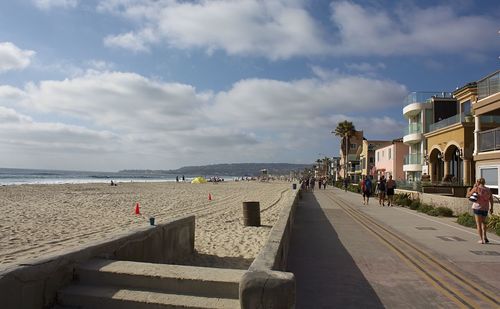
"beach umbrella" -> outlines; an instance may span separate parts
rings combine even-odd
[[[205,178],[200,176],[201,177],[197,177],[192,180],[191,183],[205,183],[207,182]]]

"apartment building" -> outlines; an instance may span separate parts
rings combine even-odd
[[[487,186],[491,189],[493,193],[498,195],[498,190],[500,174],[500,77],[500,70],[485,77],[477,82],[477,100],[473,101],[472,106],[472,110],[474,114],[474,147],[473,158],[475,162],[475,169],[476,177],[481,177],[485,178]]]
[[[412,92],[406,98],[404,102],[403,115],[408,121],[408,126],[405,130],[402,142],[408,146],[408,153],[404,158],[403,170],[407,181],[417,181],[421,179],[422,173],[428,173],[427,165],[424,158],[427,147],[426,140],[424,134],[428,132],[431,125],[457,114],[457,102],[450,92]]]
[[[353,183],[357,183],[361,175],[360,159],[360,155],[362,150],[363,140],[363,131],[355,131],[352,137],[351,135],[347,153],[347,160],[346,162],[344,154],[346,151],[345,146],[340,148],[340,174],[343,178],[346,177]]]
[[[472,159],[473,149],[473,136],[474,126],[471,107],[471,102],[475,101],[477,97],[477,84],[473,81],[454,91],[452,95],[456,99],[455,112],[447,118],[441,120],[429,125],[429,129],[423,134],[427,141],[427,145],[424,158],[428,174],[433,182],[445,181],[457,184],[470,185],[474,180],[473,163]],[[448,107],[453,106],[453,102],[447,102]]]
[[[362,175],[370,175],[374,177],[372,178],[377,178],[376,163],[375,161],[377,149],[385,147],[391,144],[391,141],[373,140],[368,140],[364,138],[363,143],[362,150],[360,156],[360,166]]]
[[[403,170],[403,165],[405,157],[407,156],[409,151],[409,147],[403,143],[402,138],[394,140],[384,147],[375,150],[375,175],[374,177],[378,179],[383,174],[386,178],[391,174],[395,180],[405,180],[405,173]]]

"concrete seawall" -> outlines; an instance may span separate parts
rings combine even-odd
[[[57,290],[73,281],[73,273],[76,265],[95,257],[133,261],[160,263],[172,263],[194,252],[195,216],[188,216],[169,221],[155,226],[148,226],[117,235],[110,239],[104,241],[96,242],[51,256],[29,261],[0,271],[0,298],[2,308],[11,309],[25,308],[30,309],[49,308],[54,304]]]
[[[282,308],[293,308],[295,305],[295,276],[291,273],[285,272],[290,241],[291,235],[297,203],[299,196],[299,190],[293,190],[289,200],[283,208],[277,221],[270,232],[269,237],[262,250],[253,262],[245,274],[240,282],[239,295],[241,308],[273,308],[277,309]]]

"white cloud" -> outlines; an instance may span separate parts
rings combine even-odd
[[[380,62],[372,64],[367,62],[364,62],[360,63],[349,63],[345,64],[346,68],[350,69],[351,70],[365,73],[369,73],[377,71],[386,68],[385,64]]]
[[[19,108],[42,115],[47,113],[50,119],[63,119],[63,121],[40,123],[6,108],[0,109],[0,119],[5,119],[0,140],[14,149],[17,142],[22,150],[29,146],[33,153],[38,146],[41,153],[48,153],[48,148],[57,149],[64,162],[72,162],[75,152],[86,153],[88,164],[109,162],[115,169],[129,167],[124,164],[141,160],[150,168],[166,168],[155,164],[164,160],[170,160],[174,166],[196,162],[202,163],[294,160],[301,149],[315,147],[314,143],[321,143],[317,136],[331,137],[330,132],[338,122],[349,117],[357,124],[392,140],[400,124],[380,114],[385,108],[400,107],[403,98],[407,91],[405,87],[392,81],[344,74],[330,75],[322,79],[315,78],[287,81],[264,79],[248,79],[237,82],[227,91],[216,93],[198,91],[190,85],[157,81],[134,73],[89,71],[85,74],[70,79],[46,81],[28,84],[23,90],[7,86],[0,87],[0,94],[10,95]],[[83,124],[79,126],[64,125],[65,117]],[[107,160],[101,157],[101,153],[109,153]],[[123,162],[114,160],[113,155],[120,157]],[[288,156],[282,156],[285,149]]]
[[[220,49],[230,55],[259,56],[274,60],[285,59],[299,56],[335,55],[339,56],[350,55],[364,56],[369,55],[387,56],[396,55],[425,55],[438,53],[453,54],[468,52],[481,52],[495,47],[497,22],[490,17],[475,15],[461,15],[450,4],[423,8],[408,3],[400,4],[395,8],[375,8],[346,1],[336,1],[331,4],[331,25],[322,25],[308,10],[308,2],[299,0],[291,1],[280,0],[268,1],[249,0],[245,1],[217,0],[184,1],[178,0],[101,0],[98,6],[100,12],[109,12],[129,18],[138,27],[134,30],[106,37],[104,41],[107,46],[126,48],[136,52],[148,51],[151,45],[160,44],[181,49],[199,48],[210,53]],[[470,44],[466,37],[475,38],[474,44]]]
[[[30,65],[32,58],[35,54],[35,52],[30,50],[23,50],[18,47],[10,42],[0,42],[0,73],[11,70],[18,70],[23,69]]]
[[[35,6],[42,10],[49,10],[55,7],[68,9],[66,8],[75,8],[78,4],[78,0],[32,0],[35,5]]]
[[[0,140],[4,148],[12,148],[28,150],[40,151],[44,153],[52,153],[56,151],[74,151],[85,152],[97,150],[103,151],[110,150],[114,141],[118,139],[116,135],[108,131],[98,131],[79,126],[69,125],[60,123],[40,122],[36,122],[30,117],[19,113],[13,109],[6,108],[0,106]]]
[[[338,54],[361,55],[379,55],[383,56],[398,55],[433,54],[437,52],[442,53],[462,53],[482,51],[496,46],[494,29],[498,29],[498,23],[491,18],[483,16],[461,16],[450,6],[436,6],[425,8],[400,5],[399,9],[392,11],[365,7],[351,2],[341,1],[331,3],[332,13],[331,20],[339,29],[339,41],[336,46],[334,53]],[[463,38],[475,38],[473,44]]]
[[[283,59],[295,56],[324,54],[328,47],[324,42],[322,33],[314,18],[305,10],[301,1],[287,1],[283,0],[267,1],[237,1],[225,0],[189,2],[181,1],[158,1],[153,3],[149,1],[102,1],[99,7],[101,11],[109,11],[122,14],[135,21],[141,20],[145,26],[137,31],[105,37],[105,44],[109,46],[117,46],[130,49],[134,51],[146,51],[149,44],[155,43],[160,39],[165,41],[167,45],[182,49],[191,48],[201,48],[210,53],[216,50],[223,50],[232,55],[255,55],[262,56],[272,59]]]

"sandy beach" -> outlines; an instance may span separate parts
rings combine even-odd
[[[111,235],[149,224],[149,217],[154,216],[158,224],[168,219],[189,214],[196,215],[195,255],[182,263],[203,266],[238,268],[247,268],[261,249],[284,203],[288,203],[291,195],[291,183],[228,182],[216,184],[164,183],[120,183],[117,187],[101,184],[25,185],[0,187],[0,191],[2,215],[0,219],[0,269],[6,266],[78,246],[97,240],[105,239]],[[262,227],[243,227],[242,201],[260,201]],[[141,215],[134,215],[135,202],[140,202]],[[207,199],[210,193],[212,200]]]

